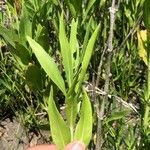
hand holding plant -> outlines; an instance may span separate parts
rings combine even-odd
[[[64,150],[85,150],[85,145],[82,143],[78,141],[74,141],[76,142],[73,142],[67,145]],[[40,145],[29,148],[26,150],[57,150],[57,149],[56,145],[46,145],[42,144],[44,145]]]

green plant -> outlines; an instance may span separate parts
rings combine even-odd
[[[149,143],[149,84],[149,74],[147,80],[148,68],[139,57],[139,37],[136,36],[136,32],[141,33],[148,33],[149,27],[148,14],[148,0],[144,4],[144,20],[147,30],[143,27],[142,22],[143,4],[144,0],[131,0],[133,1],[121,0],[118,4],[113,0],[98,0],[80,1],[66,0],[62,1],[58,0],[25,0],[19,1],[22,7],[17,7],[14,1],[7,0],[7,8],[5,14],[1,16],[0,32],[2,49],[0,55],[0,93],[2,113],[2,118],[8,111],[12,111],[16,114],[19,114],[23,121],[28,127],[40,127],[42,120],[48,117],[45,115],[42,119],[38,119],[38,112],[46,111],[49,117],[50,123],[46,122],[46,124],[50,124],[52,138],[58,147],[63,147],[72,140],[82,140],[87,146],[90,140],[88,148],[99,149],[134,149],[147,148]],[[110,6],[113,2],[115,10],[115,22],[111,20],[113,10]],[[148,42],[141,40],[142,46],[145,48],[149,47],[149,37]],[[62,105],[65,105],[65,114],[62,109]],[[145,91],[142,89],[146,85]],[[88,126],[84,122],[89,122]],[[10,68],[8,64],[12,64]],[[147,53],[149,60],[149,53]]]
[[[150,36],[149,37],[150,27],[150,23],[149,16],[150,18],[150,13],[149,9],[150,3],[148,0],[145,0],[144,5],[144,12],[143,17],[144,15],[144,21],[147,31],[147,40],[145,44],[145,48],[147,49],[147,58],[148,64],[147,62],[148,66],[147,64],[148,69],[147,76],[147,81],[146,90],[144,92],[144,96],[143,107],[144,109],[142,117],[142,128],[143,126],[142,130],[143,130],[142,134],[144,137],[142,140],[144,144],[141,146],[144,147],[146,149],[148,149],[148,145],[150,144],[150,126],[149,128],[150,120],[150,108],[149,103],[150,99],[149,101],[150,93],[150,69],[149,71],[150,65],[150,50],[149,52],[150,46],[150,40],[149,42]]]
[[[95,30],[88,43],[84,55],[81,53],[84,51],[79,52],[78,42],[76,37],[77,33],[77,25],[78,21],[72,20],[71,25],[70,39],[68,40],[65,31],[65,27],[63,18],[62,14],[60,18],[59,31],[59,36],[61,52],[63,67],[64,65],[65,78],[64,80],[53,58],[51,58],[39,44],[29,37],[27,39],[40,64],[50,78],[60,90],[61,90],[65,97],[66,107],[66,111],[67,125],[64,121],[59,113],[53,100],[53,87],[51,90],[48,107],[48,112],[50,121],[50,125],[53,139],[59,148],[63,147],[68,143],[74,140],[82,140],[87,146],[91,138],[92,130],[92,114],[91,105],[88,97],[85,90],[82,89],[82,84],[84,80],[86,73],[87,68],[91,57],[95,41],[99,30],[99,25]],[[80,118],[75,131],[74,130],[75,127],[77,114],[79,113],[77,109],[79,106],[80,99],[81,101],[81,113]],[[86,121],[86,126],[84,125]],[[83,95],[81,92],[83,91]],[[66,87],[65,85],[66,82]],[[59,126],[58,124],[59,121]]]

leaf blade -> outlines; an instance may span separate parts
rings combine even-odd
[[[66,95],[66,91],[64,81],[59,71],[57,66],[54,61],[53,58],[51,58],[39,44],[34,40],[28,36],[27,35],[27,39],[34,53],[41,65],[44,70],[55,84],[56,84],[63,93],[65,95]]]
[[[83,102],[81,110],[81,116],[76,128],[74,138],[74,140],[79,140],[83,142],[84,142],[84,144],[88,145],[90,141],[92,134],[92,110],[90,101],[88,96],[85,90],[84,89],[83,98]]]
[[[82,25],[84,23],[90,10],[96,1],[97,0],[89,0],[86,11],[85,12],[84,19],[83,17]]]
[[[66,124],[62,117],[57,109],[57,108],[53,99],[53,88],[51,88],[50,96],[49,97],[48,110],[48,114],[50,122],[50,125],[52,137],[54,142],[58,147],[59,148],[61,149],[65,147],[70,141],[70,130],[68,126]]]
[[[104,123],[105,124],[106,124],[112,121],[121,119],[129,113],[129,111],[125,110],[123,111],[115,112],[112,114],[111,115],[109,118],[108,117]]]
[[[86,48],[84,57],[83,58],[81,70],[79,77],[79,82],[78,80],[79,84],[78,82],[78,88],[81,88],[81,85],[84,79],[86,72],[88,66],[91,58],[95,42],[99,31],[100,25],[98,25],[91,37],[88,43]]]
[[[67,37],[66,38],[65,27],[63,17],[63,13],[60,18],[60,22],[59,33],[59,37],[61,50],[61,54],[63,58],[63,63],[66,75],[67,81],[70,88],[73,80],[73,76],[72,61],[72,52],[71,54],[69,43]]]
[[[73,55],[76,51],[77,41],[76,34],[77,36],[77,29],[78,21],[76,21],[73,19],[71,23],[71,27],[70,40],[69,42],[70,46],[71,53],[72,57],[72,62],[73,60]]]

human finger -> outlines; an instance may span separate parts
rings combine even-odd
[[[85,150],[85,146],[84,143],[83,143],[79,141],[75,141],[71,143],[66,146],[64,150]]]
[[[44,145],[39,145],[31,147],[25,150],[57,150],[56,145],[51,144],[53,145],[47,144],[42,144]]]

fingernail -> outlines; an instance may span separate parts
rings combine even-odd
[[[73,143],[71,147],[71,150],[84,150],[84,145],[81,143]]]

